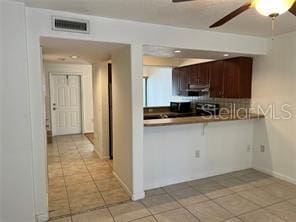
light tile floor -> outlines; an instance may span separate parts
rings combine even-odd
[[[296,186],[292,184],[285,182],[252,169],[248,169],[242,171],[230,173],[222,175],[199,180],[192,181],[147,191],[145,199],[136,202],[128,201],[124,203],[119,203],[113,204],[112,200],[108,202],[113,206],[105,206],[108,201],[107,196],[112,199],[113,195],[107,195],[117,192],[118,186],[114,178],[97,181],[93,180],[101,197],[94,201],[94,206],[100,205],[102,197],[105,205],[102,208],[82,213],[78,210],[81,204],[76,207],[75,192],[79,198],[85,192],[94,189],[92,185],[86,188],[75,187],[69,190],[64,182],[64,188],[56,188],[57,201],[63,209],[57,208],[59,212],[69,212],[73,215],[53,221],[58,222],[126,222],[130,221],[137,222],[296,222]],[[64,202],[57,197],[65,197],[64,190],[74,195],[74,207],[72,210],[70,201]],[[59,184],[63,183],[59,179],[55,179],[51,184]],[[110,183],[113,191],[105,190],[109,187],[104,183]],[[52,175],[61,175],[60,172],[53,172]],[[52,169],[60,169],[55,164]],[[63,169],[63,164],[58,165]],[[88,201],[88,195],[85,193],[86,198]],[[90,174],[96,170],[88,172]]]
[[[126,202],[130,200],[129,196],[128,196],[112,173],[112,162],[108,160],[100,160],[96,153],[93,151],[94,147],[84,135],[73,135],[69,136],[60,136],[53,139],[53,143],[48,145],[48,177],[49,209],[50,220],[57,219],[56,221],[71,221],[71,218],[63,219],[58,219],[67,216],[71,216],[82,213],[97,209],[105,208],[109,206]],[[96,216],[88,216],[92,218]]]

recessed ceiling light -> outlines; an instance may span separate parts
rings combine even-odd
[[[181,50],[175,50],[174,53],[181,53]]]
[[[78,59],[79,57],[75,55],[72,55],[71,58],[74,59]]]
[[[222,56],[226,57],[229,57],[229,54],[225,54]]]

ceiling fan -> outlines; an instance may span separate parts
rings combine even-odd
[[[296,0],[250,0],[250,1],[246,3],[240,7],[224,17],[210,26],[210,28],[215,28],[223,25],[250,8],[255,8],[260,14],[271,17],[273,20],[278,16],[288,11],[295,15],[296,17]],[[195,1],[193,0],[172,0],[173,3],[185,2],[190,1]]]

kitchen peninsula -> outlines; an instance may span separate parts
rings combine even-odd
[[[202,119],[205,117],[185,117],[149,120],[144,120],[144,188],[146,190],[183,182],[217,175],[230,172],[246,169],[252,167],[253,133],[254,121],[265,121],[262,115],[252,114],[250,118],[242,121],[229,121],[234,119],[230,117],[227,121],[215,120],[211,121]]]
[[[264,121],[264,116],[249,112],[251,93],[252,67],[252,58],[239,57],[230,59],[210,62],[174,68],[172,72],[173,95],[191,100],[191,104],[187,107],[186,102],[179,102],[178,106],[170,107],[144,107],[144,186],[145,190],[217,175],[249,168],[252,166],[253,138],[253,129],[255,121]],[[222,112],[220,108],[227,111],[228,103],[238,103],[238,111]]]

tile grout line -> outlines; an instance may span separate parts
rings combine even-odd
[[[69,193],[68,195],[67,185],[65,179],[64,171],[62,162],[61,158],[60,147],[58,140],[58,137],[56,142],[57,146],[59,155],[59,158],[61,166],[64,184],[64,186],[66,190],[67,197],[67,201],[69,209],[69,211],[70,215],[63,215],[63,217],[65,217],[70,216],[71,220],[71,222],[72,222],[71,211],[69,199]],[[60,218],[62,217],[61,215]],[[72,138],[71,139],[72,141]]]
[[[92,179],[92,181],[94,184],[98,193],[101,197],[103,201],[105,206],[107,205],[105,200],[102,194],[98,188],[96,183],[95,182],[95,181],[90,171],[87,166],[86,162],[82,156],[80,150],[79,152],[79,148],[78,150],[79,154],[82,159],[82,161],[83,161],[86,168],[88,172],[88,173]]]
[[[68,184],[66,182],[66,177],[64,173],[64,167],[62,162],[64,161],[61,161],[62,168],[64,180],[65,182],[66,189],[68,202],[70,213],[71,222],[73,222],[72,217],[72,211],[70,203],[70,198],[68,190]],[[77,149],[76,145],[73,140],[71,135],[71,144],[72,142],[75,146],[75,149]],[[60,151],[59,152],[60,154]]]
[[[93,183],[96,188],[96,194],[99,194],[101,197],[104,203],[104,206],[88,209],[83,212],[81,212],[73,214],[74,215],[79,215],[79,214],[93,211],[101,209],[105,209],[107,206],[105,201],[101,193],[98,188],[92,175],[84,158],[81,153],[81,152],[78,148],[77,144],[75,142],[75,145],[82,161],[83,161],[84,165],[85,166],[88,173],[91,178]],[[93,147],[93,144],[92,145]]]
[[[92,181],[94,184],[96,188],[99,195],[100,195],[104,202],[104,206],[91,209],[87,210],[89,211],[93,211],[99,209],[103,209],[118,205],[125,203],[126,203],[125,201],[118,203],[117,203],[113,205],[108,205],[104,197],[103,197],[102,193],[99,189],[91,172],[87,166],[88,166],[84,158],[81,154],[81,152],[77,149],[82,160],[83,161],[86,168],[88,172],[88,173],[92,179]],[[112,168],[114,167],[111,167],[109,163],[108,162],[108,166]],[[78,146],[75,143],[76,147]]]

